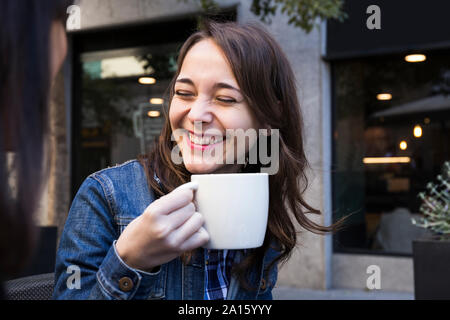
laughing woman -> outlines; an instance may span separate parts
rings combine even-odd
[[[187,39],[180,51],[177,71],[169,87],[169,108],[164,127],[158,142],[148,155],[92,174],[82,184],[72,204],[59,247],[57,257],[55,299],[271,299],[279,263],[286,261],[296,244],[296,228],[288,212],[292,212],[297,223],[311,232],[322,234],[333,230],[337,226],[326,227],[315,224],[304,215],[308,212],[321,214],[304,201],[302,194],[307,182],[305,172],[307,164],[302,141],[302,122],[293,72],[286,57],[277,43],[264,29],[256,25],[211,22]],[[190,174],[217,173],[260,172],[262,163],[242,164],[237,159],[247,155],[255,140],[250,142],[247,148],[237,152],[233,163],[218,163],[201,154],[194,146],[204,143],[201,136],[210,129],[226,138],[217,140],[227,156],[233,143],[226,133],[232,129],[257,130],[266,128],[279,129],[279,163],[277,172],[269,176],[269,218],[264,244],[259,248],[244,250],[208,250],[201,248],[209,241],[209,235],[202,226],[204,221],[193,205],[193,188],[176,188],[190,181]],[[171,154],[176,146],[180,149],[183,161],[179,164],[173,162]],[[175,130],[187,133],[174,141],[173,134]],[[70,273],[78,270],[80,274],[79,280]]]

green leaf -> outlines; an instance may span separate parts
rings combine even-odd
[[[253,0],[250,9],[252,13],[259,17],[262,22],[267,23],[271,23],[271,17],[276,15],[279,8],[280,13],[287,16],[289,25],[294,25],[302,29],[308,33],[312,30],[314,26],[319,26],[317,20],[334,19],[343,22],[348,16],[343,10],[344,0]],[[219,11],[219,6],[215,0],[189,0],[198,4],[207,13],[215,13]],[[188,0],[177,0],[185,2]]]

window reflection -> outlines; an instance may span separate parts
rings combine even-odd
[[[164,103],[164,95],[172,76],[176,70],[176,58],[180,43],[174,43],[148,47],[141,47],[81,53],[82,73],[81,98],[81,122],[80,175],[85,178],[91,173],[106,167],[136,158],[138,154],[147,152],[154,140],[159,136],[163,125]]]
[[[412,254],[411,240],[421,236],[425,231],[412,225],[411,218],[419,214],[420,199],[416,195],[424,190],[427,182],[435,179],[443,163],[450,158],[450,52],[427,53],[425,62],[408,63],[403,56],[393,56],[339,61],[332,63],[335,100],[333,174],[334,219],[351,214],[347,229],[335,236],[335,251],[360,251],[402,254]]]

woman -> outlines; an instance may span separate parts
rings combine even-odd
[[[319,213],[304,201],[298,185],[299,177],[306,183],[304,171],[307,164],[303,148],[300,110],[297,98],[294,75],[287,59],[273,38],[259,26],[209,22],[203,29],[189,37],[181,49],[178,60],[178,69],[169,87],[169,112],[159,140],[149,155],[92,174],[84,181],[73,202],[57,254],[55,299],[269,299],[277,278],[277,265],[288,258],[296,243],[296,232],[287,210],[291,210],[300,226],[319,234],[333,229],[316,224],[305,217],[305,211]],[[206,137],[208,130],[216,132],[213,148],[223,147],[226,158],[231,153],[233,137],[225,135],[230,129],[268,129],[279,129],[280,149],[278,172],[270,176],[270,201],[268,228],[263,246],[255,249],[241,250],[207,250],[200,248],[208,242],[209,236],[203,227],[203,217],[194,210],[193,193],[195,188],[177,187],[189,181],[192,173],[208,173],[259,172],[262,166],[260,162],[252,164],[239,164],[237,160],[247,153],[258,141],[250,141],[248,147],[235,153],[234,163],[217,163],[199,150],[212,141],[212,136]],[[172,160],[172,152],[176,146],[180,149],[183,161],[179,165]],[[68,268],[80,268],[78,283],[74,273],[67,273]],[[185,132],[173,141],[173,132]]]
[[[40,194],[40,187],[46,171],[46,167],[42,167],[44,150],[43,139],[47,129],[47,108],[50,86],[62,64],[67,51],[65,29],[66,10],[70,2],[62,0],[48,0],[44,1],[24,0],[16,1],[0,0],[0,183],[0,288],[1,282],[16,275],[24,268],[32,250],[35,238],[32,219]],[[9,186],[13,178],[8,165],[14,153],[14,169],[16,191],[11,190]]]

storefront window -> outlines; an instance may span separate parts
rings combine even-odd
[[[136,158],[137,155],[148,151],[156,137],[158,137],[163,125],[163,109],[166,105],[164,99],[165,92],[169,85],[170,80],[176,69],[177,51],[182,44],[175,43],[149,47],[143,47],[101,51],[85,53],[81,55],[82,69],[81,126],[81,146],[80,151],[81,161],[83,165],[81,174],[85,176],[102,168]]]
[[[439,173],[444,162],[450,159],[450,51],[427,52],[421,58],[422,62],[407,62],[404,55],[332,61],[333,85],[334,140],[333,161],[333,214],[335,219],[350,214],[346,229],[334,236],[334,247],[336,252],[366,252],[386,254],[410,255],[412,251],[412,240],[424,235],[424,230],[412,225],[411,219],[419,214],[420,199],[416,196],[425,189],[427,182],[434,180]]]

